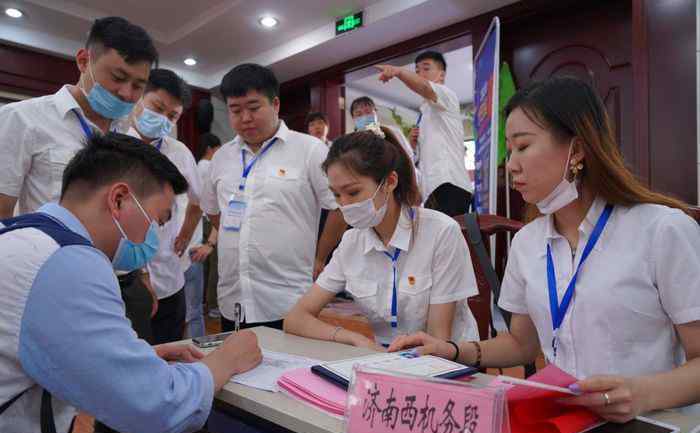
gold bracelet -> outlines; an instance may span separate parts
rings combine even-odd
[[[330,341],[336,341],[335,338],[338,332],[343,329],[342,326],[337,326],[332,333],[330,339]]]

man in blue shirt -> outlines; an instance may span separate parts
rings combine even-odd
[[[184,432],[198,430],[207,419],[214,395],[233,375],[250,369],[260,362],[261,356],[254,333],[248,332],[233,333],[218,349],[206,356],[189,346],[173,344],[153,346],[137,338],[127,319],[112,263],[137,267],[153,253],[153,231],[169,220],[175,194],[185,192],[188,184],[174,165],[154,148],[128,136],[109,132],[106,136],[94,135],[67,165],[64,172],[60,203],[50,203],[41,207],[38,214],[20,217],[0,225],[0,349],[0,430],[4,433],[40,432],[40,412],[44,409],[47,391],[53,396],[51,413],[58,431],[67,431],[76,409],[90,413],[110,427],[120,431],[137,432]],[[44,221],[41,229],[31,225],[32,218]],[[79,240],[72,243],[60,243],[61,236]]]

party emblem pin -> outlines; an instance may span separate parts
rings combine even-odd
[[[408,281],[409,285],[413,286],[415,283],[415,277],[413,276],[408,276]]]

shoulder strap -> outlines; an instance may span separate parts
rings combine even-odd
[[[42,213],[32,213],[0,221],[5,227],[0,229],[0,235],[19,229],[32,228],[38,229],[48,235],[62,247],[72,245],[83,245],[92,246],[92,243],[84,237],[72,231],[59,221],[49,215]]]
[[[494,299],[494,305],[498,306],[498,302],[500,295],[500,281],[492,265],[482,238],[477,218],[477,214],[472,212],[465,215],[465,226],[470,244],[473,246],[475,252],[481,268]],[[499,309],[505,320],[508,327],[510,326],[510,315],[509,313]],[[496,335],[496,330],[493,323],[493,319],[491,316],[490,320],[491,336],[493,339]]]
[[[84,237],[72,231],[59,221],[46,214],[40,213],[32,213],[0,221],[5,227],[0,229],[0,235],[16,230],[28,228],[34,228],[40,230],[50,237],[62,247],[72,245],[81,245],[92,246],[92,243]],[[55,421],[52,407],[51,394],[44,388],[42,395],[40,413],[41,433],[56,433]],[[27,388],[11,399],[0,406],[0,415],[4,412],[30,389]]]

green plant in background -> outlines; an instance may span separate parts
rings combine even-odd
[[[408,137],[412,128],[413,128],[414,124],[408,124],[404,123],[402,116],[397,113],[397,106],[389,109],[391,113],[392,118],[394,121],[400,128],[405,137]]]

